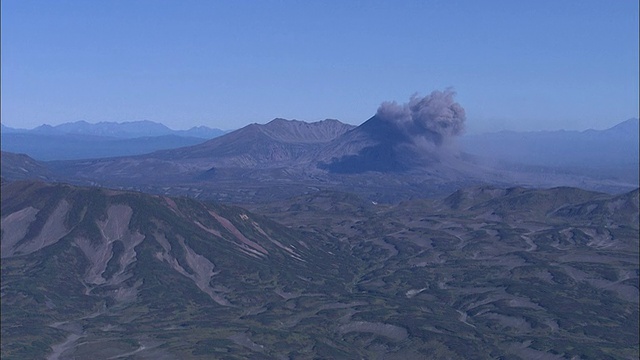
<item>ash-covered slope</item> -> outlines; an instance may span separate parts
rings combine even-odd
[[[181,183],[208,181],[214,176],[243,181],[247,178],[246,171],[270,169],[287,169],[308,163],[308,157],[324,145],[354,127],[335,120],[328,120],[312,123],[293,120],[276,119],[267,124],[253,124],[198,145],[176,149],[161,151],[138,156],[91,160],[58,162],[51,164],[56,170],[70,181],[85,180],[120,186],[135,186],[155,184],[173,185]]]
[[[50,164],[60,179],[79,184],[97,184],[156,193],[185,195],[242,203],[279,199],[317,189],[357,192],[374,201],[396,201],[420,197],[442,196],[462,187],[486,184],[506,187],[510,186],[539,187],[571,186],[615,193],[627,191],[637,187],[637,183],[605,172],[573,172],[569,169],[546,167],[517,166],[499,167],[495,164],[459,151],[456,144],[457,138],[464,130],[466,119],[464,109],[454,100],[455,92],[435,91],[424,97],[413,96],[407,104],[383,103],[373,117],[356,128],[331,119],[314,123],[277,119],[263,125],[253,124],[236,131],[198,145],[139,156],[79,161],[58,162]]]
[[[443,92],[435,91],[424,97],[413,96],[408,103],[401,105],[394,102],[383,103],[374,116],[360,126],[331,142],[317,157],[320,162],[320,167],[334,173],[361,173],[369,171],[384,172],[400,172],[433,166],[438,163],[448,162],[450,167],[452,162],[461,162],[452,147],[455,137],[464,131],[465,111],[454,99],[455,93],[448,90]]]
[[[275,119],[266,124],[252,124],[226,135],[195,146],[183,148],[171,151],[159,152],[154,155],[159,158],[175,160],[180,159],[204,159],[217,167],[268,168],[280,166],[290,166],[297,163],[300,159],[355,127],[332,119],[309,123],[295,120]]]

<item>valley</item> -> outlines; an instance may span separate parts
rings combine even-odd
[[[354,358],[484,358],[502,356],[517,358],[635,358],[638,354],[638,190],[617,196],[564,187],[544,190],[519,188],[473,187],[459,190],[442,199],[420,199],[393,204],[375,203],[352,194],[332,191],[318,191],[284,200],[241,208],[185,198],[27,181],[2,183],[2,358],[46,357],[61,358],[94,356],[100,358]]]

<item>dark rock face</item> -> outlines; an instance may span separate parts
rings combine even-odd
[[[328,170],[330,173],[343,174],[357,174],[371,171],[385,173],[389,172],[391,173],[404,172],[410,168],[404,164],[404,158],[393,144],[378,144],[378,145],[366,147],[359,151],[357,155],[345,155],[332,161],[327,164],[321,162],[317,164],[320,169]]]
[[[326,148],[324,157],[331,156],[327,162],[319,161],[318,167],[333,173],[348,174],[364,173],[369,171],[384,172],[401,172],[409,169],[407,162],[407,152],[401,149],[408,144],[409,138],[389,124],[374,116],[366,122],[357,128],[331,142]],[[349,154],[355,150],[356,154]],[[341,148],[344,153],[339,153]],[[324,156],[321,152],[320,159]]]
[[[424,130],[420,131],[420,137],[413,137],[411,132],[381,118],[380,115],[376,115],[361,125],[331,142],[318,155],[318,167],[331,173],[344,174],[356,174],[369,172],[392,173],[403,173],[408,171],[432,166],[440,161],[441,155],[449,151],[442,145],[443,138],[431,139],[429,133]]]

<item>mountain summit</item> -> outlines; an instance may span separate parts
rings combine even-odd
[[[204,126],[194,127],[188,130],[173,130],[162,124],[147,120],[123,122],[106,122],[90,123],[81,119],[81,121],[71,122],[61,124],[53,126],[46,124],[37,127],[33,129],[16,129],[2,125],[2,133],[17,133],[47,135],[51,136],[70,135],[94,136],[123,139],[172,135],[196,137],[201,138],[211,138],[219,136],[226,132],[219,129],[214,129]]]
[[[297,163],[304,157],[319,149],[325,144],[345,133],[354,127],[332,119],[311,123],[295,120],[288,120],[277,118],[266,124],[251,124],[229,134],[213,139],[201,144],[174,150],[159,152],[153,156],[167,160],[187,160],[202,164],[207,164],[207,168],[215,167],[248,168],[269,168],[287,166]]]
[[[454,100],[455,92],[448,91],[435,91],[424,97],[413,96],[408,103],[401,105],[394,102],[383,103],[374,116],[357,128],[332,142],[319,157],[321,167],[331,172],[342,173],[360,173],[368,171],[389,172],[406,171],[417,167],[428,166],[440,161],[443,156],[450,155],[450,145],[455,137],[464,131],[465,114],[464,109]]]
[[[623,141],[618,131],[571,133],[558,131],[556,146],[546,146],[538,151],[526,151],[529,157],[545,155],[546,159],[570,158],[570,164],[524,162],[527,158],[517,151],[525,141],[516,136],[514,141],[493,141],[482,149],[488,149],[490,145],[513,144],[504,152],[517,159],[506,165],[483,157],[483,153],[459,151],[457,138],[465,131],[466,113],[456,101],[454,91],[435,91],[424,97],[412,96],[407,103],[386,102],[381,104],[374,116],[357,127],[329,119],[312,123],[277,118],[266,124],[251,124],[235,131],[199,144],[134,156],[48,163],[57,179],[80,184],[96,184],[165,194],[198,196],[242,203],[259,199],[274,199],[304,193],[312,189],[325,189],[354,191],[375,201],[391,201],[444,194],[460,188],[479,184],[534,186],[575,186],[612,192],[628,191],[637,185],[637,140]],[[587,152],[582,149],[591,149],[587,168],[574,168]],[[612,156],[618,158],[617,163],[610,161]],[[559,149],[566,149],[558,157]],[[600,149],[611,149],[600,154]],[[623,126],[631,127],[633,121]]]

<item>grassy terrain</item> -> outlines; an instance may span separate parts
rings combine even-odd
[[[65,218],[67,234],[43,249],[2,258],[2,359],[43,358],[52,353],[65,358],[100,358],[259,359],[364,358],[397,359],[552,358],[633,359],[638,358],[638,191],[616,197],[569,188],[544,190],[474,188],[461,191],[442,201],[421,200],[382,206],[342,192],[317,192],[249,210],[188,199],[58,185],[2,183],[2,228],[8,227],[9,215],[28,206],[40,209],[17,247],[38,238],[54,208],[63,199],[71,204]],[[104,257],[91,257],[82,238]]]

